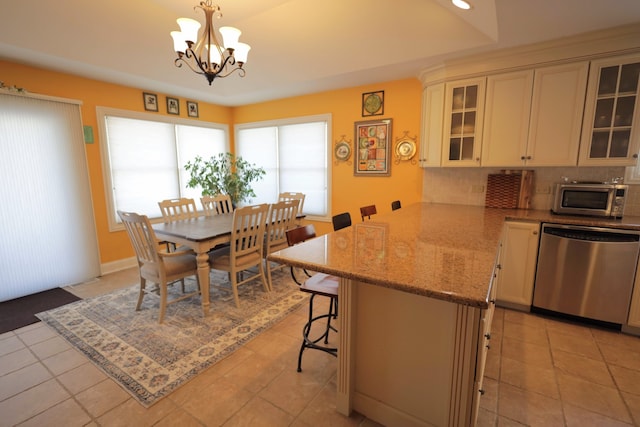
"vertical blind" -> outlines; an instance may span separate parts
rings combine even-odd
[[[0,93],[0,168],[2,179],[0,187],[0,235],[3,241],[0,250],[0,302],[57,287],[81,282],[100,275],[100,266],[79,105],[52,99]]]

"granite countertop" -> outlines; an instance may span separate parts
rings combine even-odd
[[[382,215],[378,215],[365,222],[355,222],[353,226],[334,232],[272,254],[269,259],[304,268],[416,294],[462,304],[486,308],[500,235],[505,216],[504,210],[472,206],[419,203]]]
[[[640,230],[640,217],[627,216],[619,220],[554,214],[547,210],[499,209],[460,205],[418,203],[383,215],[377,215],[364,222],[355,222],[353,226],[317,238],[270,255],[270,259],[299,267],[425,296],[462,304],[486,308],[498,245],[504,220],[512,220],[581,225]]]

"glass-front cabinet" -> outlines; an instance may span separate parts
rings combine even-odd
[[[485,92],[485,78],[480,78],[446,83],[444,130],[444,144],[442,152],[442,166],[480,166],[480,159],[481,141],[483,118],[483,111]]]
[[[579,164],[584,165],[607,165],[628,166],[636,164],[640,148],[640,114],[639,99],[640,55],[636,55],[596,61],[591,62],[590,78],[586,102]]]

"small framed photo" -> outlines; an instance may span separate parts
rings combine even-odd
[[[149,111],[153,111],[157,112],[158,110],[158,104],[157,95],[151,93],[143,92],[143,96],[144,106],[145,110]]]
[[[186,102],[188,114],[189,117],[195,117],[195,118],[199,117],[198,106],[198,102],[188,101]]]
[[[178,98],[166,97],[166,101],[167,113],[170,114],[179,115],[179,102]]]

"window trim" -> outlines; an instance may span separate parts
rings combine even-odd
[[[242,123],[234,125],[234,141],[239,141],[238,132],[242,130],[269,127],[274,127],[309,123],[314,122],[326,122],[327,129],[326,138],[327,138],[326,145],[327,154],[326,180],[327,212],[325,216],[313,215],[307,215],[305,219],[322,222],[331,222],[332,203],[332,181],[333,177],[332,172],[333,161],[332,139],[332,113],[292,117],[262,121]]]
[[[176,125],[194,126],[199,127],[222,130],[225,135],[225,150],[230,152],[229,125],[225,124],[173,117],[166,116],[155,113],[145,113],[99,106],[96,109],[99,137],[101,162],[107,212],[108,230],[112,232],[124,230],[123,224],[119,223],[113,214],[115,205],[112,195],[112,176],[109,155],[105,116],[110,116],[138,120],[166,123]],[[162,221],[161,217],[156,219],[149,219],[153,223],[157,223]]]

